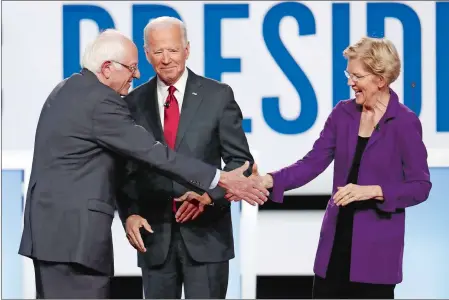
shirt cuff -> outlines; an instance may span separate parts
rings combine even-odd
[[[209,188],[210,189],[214,189],[218,184],[220,177],[220,170],[217,169],[216,174]]]

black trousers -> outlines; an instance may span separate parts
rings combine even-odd
[[[315,275],[314,280],[312,298],[317,299],[332,299],[330,298],[339,299],[394,299],[394,293],[395,285],[379,284],[375,284],[352,282],[346,280],[326,279]]]
[[[82,299],[105,299],[109,298],[110,286],[110,277],[94,270],[75,263],[63,263],[34,260],[36,288],[36,299],[68,299],[73,298]]]
[[[182,284],[184,284],[184,293],[186,299],[224,299],[226,296],[228,283],[229,269],[229,261],[214,263],[202,263],[194,261],[189,255],[181,235],[177,224],[174,224],[172,232],[172,238],[167,258],[163,265],[155,267],[142,267],[142,276],[145,299],[180,299],[182,292]]]

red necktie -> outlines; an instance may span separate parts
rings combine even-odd
[[[174,94],[176,89],[174,86],[170,86],[168,89],[169,94],[164,105],[164,135],[167,145],[172,149],[174,149],[178,127],[180,115],[178,102]],[[173,212],[176,212],[176,203],[177,202],[173,201]]]

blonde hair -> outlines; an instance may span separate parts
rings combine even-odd
[[[394,82],[398,77],[401,71],[401,62],[396,48],[392,42],[385,38],[379,38],[363,37],[356,43],[347,47],[343,52],[343,54],[346,59],[360,59],[367,71],[375,75],[380,76],[386,81],[388,85]]]

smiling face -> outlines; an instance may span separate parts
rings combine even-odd
[[[354,90],[357,104],[369,107],[371,107],[375,104],[377,100],[376,95],[378,95],[379,91],[384,89],[386,87],[386,83],[384,79],[371,73],[367,71],[362,61],[359,59],[353,58],[355,59],[349,59],[347,66],[346,73],[348,77],[348,85]]]
[[[184,39],[181,27],[177,25],[171,25],[173,26],[162,27],[149,30],[147,38],[148,44],[145,48],[145,51],[147,58],[153,67],[159,78],[167,85],[172,85],[177,82],[185,70],[186,62],[189,56],[189,44]]]
[[[384,38],[380,38],[362,37],[359,41],[347,47],[342,53],[348,62],[345,72],[348,79],[348,84],[354,90],[357,104],[362,105],[367,109],[373,108],[378,101],[384,101],[384,106],[389,97],[389,85],[397,79],[401,70],[401,62],[397,51],[392,42]]]

